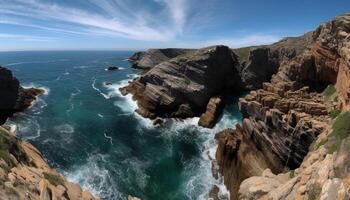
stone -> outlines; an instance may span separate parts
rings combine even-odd
[[[111,66],[107,68],[107,71],[113,71],[121,69],[120,68],[116,66]]]

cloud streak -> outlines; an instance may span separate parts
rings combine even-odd
[[[119,0],[89,0],[85,2],[91,9],[81,7],[77,8],[70,6],[53,3],[48,3],[41,0],[0,0],[0,13],[1,19],[5,18],[6,20],[0,20],[0,23],[40,29],[50,31],[72,34],[77,34],[100,35],[115,37],[121,37],[138,40],[153,41],[167,41],[175,38],[177,34],[181,34],[186,23],[187,10],[185,0],[154,0],[161,12],[157,12],[141,7],[136,10],[131,9],[135,6],[136,0],[125,1]],[[162,12],[162,15],[156,14]]]

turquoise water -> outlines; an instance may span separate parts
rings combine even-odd
[[[122,97],[117,89],[138,74],[125,59],[134,52],[105,52],[101,51],[93,52],[63,51],[61,52],[0,52],[0,65],[8,67],[21,82],[23,86],[34,86],[46,89],[46,94],[38,99],[28,111],[16,115],[6,123],[10,125],[16,125],[16,132],[19,137],[33,143],[43,154],[48,163],[66,176],[68,180],[79,183],[85,188],[104,199],[125,199],[130,194],[146,200],[167,199],[179,200],[190,199],[206,199],[210,188],[214,185],[222,186],[221,180],[214,180],[211,174],[211,159],[215,154],[216,145],[214,139],[215,133],[227,127],[232,127],[241,117],[235,104],[226,109],[224,114],[218,125],[212,130],[196,127],[197,118],[183,121],[170,120],[160,127],[153,127],[149,121],[140,117],[133,112],[137,105],[128,97]],[[104,69],[111,65],[122,66],[121,70],[111,72]],[[114,83],[109,87],[105,86],[104,82]],[[225,195],[224,188],[221,195]]]

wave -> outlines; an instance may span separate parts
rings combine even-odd
[[[83,165],[74,166],[73,168],[63,173],[69,181],[77,183],[81,185],[83,189],[92,192],[93,195],[101,198],[102,199],[126,199],[127,196],[118,191],[116,183],[113,181],[112,176],[109,170],[105,166],[109,164],[106,155],[98,154],[94,154],[89,156],[85,164]]]
[[[14,117],[9,119],[5,124],[6,125],[10,126],[12,130],[11,131],[17,135],[19,137],[25,140],[34,140],[40,137],[41,135],[41,128],[37,117],[29,114],[23,113],[19,113],[14,115]]]
[[[98,79],[94,78],[93,77],[92,88],[98,92],[100,94],[106,99],[110,99],[111,97],[111,96],[104,93],[98,88],[97,88],[95,84],[96,84],[96,80]]]

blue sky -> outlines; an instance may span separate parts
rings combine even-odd
[[[322,23],[350,10],[350,3],[346,0],[212,0],[0,0],[0,51],[17,50],[103,50],[126,49],[138,49],[172,47],[202,47],[215,44],[223,44],[233,47],[238,47],[271,43],[287,36],[296,36],[312,30]]]

